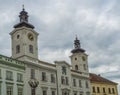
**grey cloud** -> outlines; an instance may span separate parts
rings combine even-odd
[[[28,12],[29,16],[29,22],[35,26],[35,30],[40,33],[39,38],[39,53],[40,59],[43,59],[52,62],[55,60],[63,59],[69,61],[70,50],[73,49],[73,42],[75,38],[76,33],[77,34],[79,39],[80,39],[82,48],[84,48],[89,56],[89,61],[90,71],[94,71],[98,69],[97,73],[101,73],[103,67],[106,68],[109,64],[109,69],[110,71],[114,71],[114,70],[110,68],[113,67],[117,70],[119,67],[120,59],[119,61],[120,53],[119,47],[120,45],[120,32],[119,34],[120,29],[119,27],[120,23],[120,19],[119,15],[120,15],[119,9],[120,9],[119,3],[120,1],[118,0],[111,1],[109,0],[91,0],[93,1],[85,0],[75,0],[77,1],[69,0],[35,0],[37,1],[29,0],[30,1],[20,0],[18,1],[14,0],[8,1],[10,0],[4,0],[4,2],[0,0],[0,12],[1,14],[5,14],[7,20],[4,20],[4,15],[0,15],[0,21],[1,19],[0,27],[0,31],[1,35],[0,40],[0,55],[2,52],[2,54],[10,56],[11,55],[10,38],[9,34],[13,29],[13,25],[14,25],[19,22],[19,18],[18,16],[23,4],[25,5],[25,10]],[[118,75],[112,76],[109,78],[119,79],[119,73]],[[53,56],[52,57],[49,55],[53,54]],[[58,57],[56,57],[58,52]],[[5,43],[2,42],[5,41]]]

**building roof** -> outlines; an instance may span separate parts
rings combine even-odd
[[[90,81],[93,82],[106,83],[112,84],[116,84],[116,85],[118,84],[114,82],[103,77],[102,76],[91,73],[90,74]]]

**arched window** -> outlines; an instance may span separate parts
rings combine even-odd
[[[75,65],[75,70],[78,70],[78,65]]]
[[[31,45],[29,45],[29,52],[32,53],[33,53],[33,46]]]
[[[17,45],[16,48],[16,53],[20,53],[20,45]]]

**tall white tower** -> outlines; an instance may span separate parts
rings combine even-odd
[[[71,51],[72,53],[73,54],[69,57],[71,58],[72,69],[79,72],[89,73],[88,68],[88,57],[87,59],[88,56],[85,52],[85,50],[81,48],[80,42],[77,37],[76,35],[76,39],[74,41],[74,49]]]
[[[28,22],[28,14],[25,10],[24,7],[23,9],[20,13],[19,18],[20,18],[20,22],[14,26],[14,30],[10,33],[12,42],[12,57],[19,60],[26,61],[34,61],[38,59],[38,42],[37,44],[38,38],[38,33],[34,30],[34,26]]]

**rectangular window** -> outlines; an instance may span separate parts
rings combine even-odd
[[[108,88],[108,91],[111,95],[111,90],[112,89]]]
[[[42,72],[42,81],[47,81],[46,74],[45,72]]]
[[[52,91],[52,95],[55,95],[55,91]]]
[[[98,86],[97,88],[97,92],[100,93],[100,90]]]
[[[45,90],[43,90],[43,95],[47,95],[47,91]]]
[[[31,45],[29,45],[29,52],[32,53],[33,53],[33,46]]]
[[[11,86],[7,86],[7,87],[6,91],[7,95],[13,95],[13,87]]]
[[[55,78],[54,74],[51,74],[51,83],[55,83]]]
[[[93,85],[92,90],[93,88],[93,93],[97,92],[95,91],[95,87]]]
[[[31,79],[35,79],[35,70],[33,69],[31,69]]]
[[[16,48],[16,54],[19,53],[20,53],[20,45],[17,45]]]
[[[115,91],[113,87],[112,89],[112,93],[115,94]]]
[[[6,71],[6,79],[9,80],[13,80],[13,72],[9,71]]]
[[[86,83],[86,88],[89,88],[88,81],[86,81],[86,82],[85,85]]]
[[[103,93],[106,93],[105,88],[103,88]]]
[[[79,87],[82,87],[82,84],[80,79],[79,82]]]
[[[66,74],[65,75],[67,74],[66,69],[66,67],[64,66],[62,66],[62,74]]]
[[[61,84],[65,84],[65,81],[64,76],[61,76]]]
[[[35,95],[35,88],[31,88],[31,95]]]
[[[76,79],[73,79],[73,86],[76,86]]]
[[[23,75],[19,73],[17,73],[17,80],[18,82],[22,82],[23,80]]]
[[[23,88],[19,87],[18,90],[18,95],[23,95]]]

